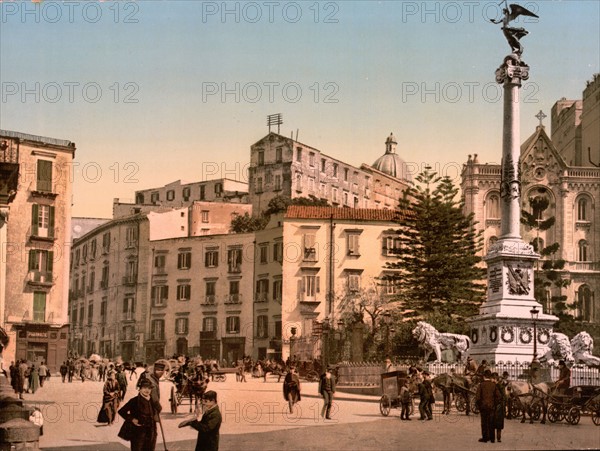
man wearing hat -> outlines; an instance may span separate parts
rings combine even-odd
[[[179,424],[179,428],[190,426],[198,431],[197,441],[195,451],[218,451],[219,441],[219,433],[222,417],[217,402],[217,393],[211,390],[204,393],[202,398],[203,410],[202,418],[199,420],[195,418],[186,420]]]
[[[152,398],[153,384],[149,378],[141,381],[138,396],[132,398],[118,411],[119,415],[126,420],[119,433],[119,437],[131,441],[131,450],[140,451],[152,451],[155,449],[157,438],[156,416],[160,413],[161,405]]]
[[[154,402],[160,406],[160,387],[159,382],[164,374],[168,364],[168,362],[163,359],[160,359],[155,362],[153,366],[153,371],[147,379],[152,383],[152,389],[151,396]],[[155,416],[155,420],[159,422],[159,417],[160,409],[159,409]]]
[[[480,410],[482,436],[479,440],[479,442],[495,442],[495,411],[501,399],[501,394],[497,385],[492,379],[492,374],[490,370],[486,369],[483,374],[483,380],[478,387],[476,395],[476,402]]]
[[[570,386],[571,371],[566,365],[564,360],[559,360],[559,377],[556,383],[556,390],[557,390],[563,393],[567,390]]]
[[[331,366],[328,366],[326,372],[321,376],[319,384],[319,392],[324,400],[324,405],[321,414],[322,417],[324,414],[326,419],[331,419],[330,414],[334,395],[336,386],[336,382],[335,377],[331,372],[335,369]]]
[[[429,379],[430,373],[427,371],[423,371],[422,374],[423,380],[418,386],[420,399],[419,408],[420,416],[420,420],[424,421],[433,419],[431,404],[434,403],[433,393],[433,389],[431,383]]]

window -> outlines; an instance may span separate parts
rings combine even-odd
[[[93,303],[90,302],[88,306],[87,320],[87,324],[90,325],[94,324],[93,323],[93,317],[94,307]]]
[[[582,285],[577,292],[577,297],[578,309],[580,313],[581,320],[586,321],[594,321],[593,308],[593,293],[590,288],[586,285]]]
[[[125,270],[126,274],[124,277],[124,283],[127,284],[135,284],[137,281],[137,261],[133,260],[126,262],[126,266]]]
[[[216,197],[221,197],[221,195],[223,191],[222,183],[216,183],[214,187],[214,190]]]
[[[29,250],[29,265],[30,281],[43,283],[52,282],[53,262],[53,257],[54,253],[52,251],[40,250]]]
[[[348,192],[344,192],[343,197],[344,201],[343,202],[345,206],[349,206],[349,194]]]
[[[87,291],[88,293],[92,293],[94,291],[95,283],[95,272],[93,269],[90,273],[89,279],[89,283]]]
[[[205,288],[205,303],[208,304],[215,304],[216,300],[216,281],[206,281]]]
[[[281,263],[283,259],[283,243],[281,242],[275,242],[273,246],[273,261],[276,261]]]
[[[51,161],[41,160],[37,160],[37,183],[36,187],[37,191],[46,192],[52,192],[53,170],[53,165]]]
[[[129,296],[124,298],[123,303],[123,307],[122,311],[123,315],[123,320],[134,320],[135,318],[135,300],[133,297]]]
[[[498,241],[498,238],[495,236],[493,236],[489,238],[488,243],[487,252],[489,252],[489,251],[494,244]]]
[[[269,248],[268,244],[263,244],[259,246],[260,262],[261,264],[265,264],[268,263],[268,248]]]
[[[384,254],[389,255],[396,255],[401,253],[401,241],[399,237],[388,236],[384,238]]]
[[[257,317],[257,338],[267,338],[268,336],[268,316],[266,315],[260,315],[258,316]]]
[[[182,196],[184,201],[188,201],[190,197],[191,193],[191,191],[189,187],[184,187],[182,191]]]
[[[31,235],[37,237],[50,238],[54,238],[55,207],[44,205],[32,204],[32,230]]]
[[[301,281],[301,285],[300,289],[303,299],[314,300],[317,294],[320,293],[320,277],[315,275],[303,275]]]
[[[80,255],[81,253],[79,248],[75,250],[74,261],[75,266],[79,266],[80,262]]]
[[[152,192],[150,198],[152,204],[153,204],[157,203],[160,199],[160,196],[159,192]]]
[[[128,227],[126,230],[126,248],[129,248],[137,246],[137,227]]]
[[[281,303],[282,299],[282,280],[274,280],[273,283],[273,300],[277,302]]]
[[[258,177],[256,181],[256,192],[258,193],[262,193],[263,191],[262,177]]]
[[[360,234],[358,233],[348,233],[347,238],[347,255],[352,256],[360,256],[359,247],[359,242]]]
[[[154,259],[154,267],[160,271],[156,271],[158,272],[163,272],[160,270],[164,270],[166,263],[166,255],[156,255]]]
[[[268,300],[269,284],[269,280],[267,279],[261,279],[256,281],[256,289],[255,302],[265,302]]]
[[[348,181],[349,170],[348,168],[344,168],[344,181]]]
[[[326,189],[326,185],[323,183],[321,183],[320,186],[319,193],[322,198],[325,198],[327,194]]]
[[[310,167],[314,167],[315,163],[315,154],[312,152],[310,152],[309,155],[309,165]]]
[[[181,284],[177,286],[177,300],[182,301],[187,301],[191,299],[191,286],[188,284]]]
[[[96,258],[97,252],[97,244],[96,239],[93,239],[90,244],[90,259],[93,260]]]
[[[207,251],[205,254],[205,267],[218,267],[219,252],[215,250],[210,250],[212,251]]]
[[[153,286],[151,295],[153,303],[153,306],[158,307],[162,307],[166,305],[168,298],[168,285],[161,285],[157,286]]]
[[[488,219],[496,219],[500,218],[499,197],[497,194],[493,194],[489,196],[487,203],[487,215]]]
[[[154,340],[164,340],[164,320],[160,319],[153,319],[151,325],[151,339]]]
[[[302,192],[302,174],[300,173],[296,173],[296,191],[298,192]]]
[[[297,156],[296,160],[299,162],[303,161],[302,160],[302,148],[298,147],[297,150]]]
[[[201,200],[205,200],[205,194],[206,188],[205,190],[205,185],[200,185],[200,194],[199,199]]]
[[[182,269],[186,270],[191,268],[191,256],[192,256],[191,252],[187,251],[183,251],[178,254],[178,269]]]
[[[348,291],[352,293],[355,293],[360,291],[360,278],[361,280],[360,274],[354,274],[350,273],[349,275],[348,273]]]
[[[332,197],[333,203],[338,203],[338,190],[337,188],[333,188],[332,191]]]
[[[166,194],[167,201],[173,201],[175,196],[175,194],[174,190],[168,190]]]
[[[272,175],[271,171],[267,171],[265,175],[265,185],[270,185],[272,182]]]
[[[135,203],[138,204],[144,204],[144,194],[142,193],[136,193],[136,199]]]
[[[242,256],[242,249],[229,249],[228,252],[228,271],[231,273],[237,273],[241,272]]]
[[[317,261],[316,246],[316,242],[315,244],[316,237],[314,233],[307,233],[303,235],[304,253],[304,261]]]
[[[325,159],[321,159],[321,172],[325,173],[326,171],[326,161]]]
[[[111,241],[111,237],[110,232],[106,232],[108,233],[103,234],[103,254],[107,254],[110,250]]]
[[[308,177],[309,187],[309,192],[314,192],[315,181],[314,178],[310,177]]]
[[[35,291],[33,299],[33,321],[38,322],[45,322],[46,318],[46,292],[39,292]]]
[[[585,240],[580,240],[578,244],[578,259],[577,261],[581,262],[585,262],[589,261],[588,258],[588,248],[587,241]]]
[[[239,333],[240,331],[240,320],[239,316],[230,316],[226,318],[226,329],[227,333]]]
[[[101,289],[106,289],[108,288],[109,280],[109,267],[110,266],[106,265],[102,267],[102,273],[101,277],[100,286]]]
[[[106,297],[102,297],[101,303],[100,316],[100,321],[101,325],[106,323],[107,315],[107,308],[108,298]]]
[[[276,150],[276,159],[275,157],[276,163],[281,163],[282,161],[282,147],[277,147]]]
[[[264,151],[259,151],[257,155],[258,155],[258,166],[263,166],[264,164]]]
[[[532,240],[532,244],[534,251],[538,253],[543,249],[544,249],[544,240],[541,238],[536,238]]]
[[[202,210],[201,213],[201,221],[204,223],[208,223],[209,221],[209,211],[207,210]]]
[[[339,164],[335,163],[333,165],[333,177],[337,178],[338,176],[338,165]]]
[[[178,334],[187,334],[188,332],[188,318],[177,318],[175,321],[175,333]]]
[[[577,218],[578,221],[587,221],[587,199],[585,198],[580,198],[577,203],[578,207],[578,211]]]
[[[241,302],[240,291],[239,293],[240,287],[240,282],[236,280],[237,281],[230,281],[229,284],[229,303],[237,303]]]
[[[282,189],[281,186],[281,176],[279,175],[275,175],[274,180],[275,181],[274,186],[274,190],[278,191]]]
[[[88,245],[86,244],[84,244],[82,248],[82,262],[85,263],[87,262],[88,258]]]
[[[202,330],[205,332],[216,332],[216,328],[217,322],[215,317],[206,317],[204,318],[203,319],[203,326]]]

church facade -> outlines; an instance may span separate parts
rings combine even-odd
[[[600,161],[600,78],[597,74],[586,87],[582,100],[560,100],[552,107],[551,124],[552,133],[550,137],[541,123],[544,114],[539,114],[540,124],[535,131],[521,146],[521,207],[541,222],[554,216],[555,224],[546,230],[522,225],[521,234],[525,242],[531,242],[538,251],[555,243],[559,245],[557,252],[543,256],[536,267],[539,272],[550,266],[549,261],[564,260],[564,266],[557,269],[558,277],[556,282],[547,282],[535,289],[546,314],[557,314],[563,308],[583,322],[598,322],[600,318],[598,299],[600,291]],[[500,198],[501,164],[481,164],[476,155],[463,166],[461,184],[466,213],[474,213],[475,219],[483,230],[485,243],[482,255],[487,254],[489,247],[500,237]],[[538,206],[548,204],[544,210]]]

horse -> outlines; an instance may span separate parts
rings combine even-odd
[[[506,388],[509,399],[509,405],[513,405],[509,410],[509,415],[512,416],[513,407],[519,409],[523,415],[521,423],[525,423],[527,413],[530,418],[530,424],[534,423],[534,417],[539,417],[540,412],[542,417],[541,424],[545,424],[546,420],[548,405],[548,399],[556,384],[552,382],[543,382],[535,384],[523,381],[510,381]]]
[[[280,382],[281,377],[288,373],[284,363],[267,360],[263,361],[259,360],[255,367],[258,370],[259,365],[262,372],[263,379],[266,383],[268,373],[279,376],[277,382]],[[260,370],[258,372],[259,375],[255,377],[260,377]]]
[[[452,399],[452,394],[463,397],[466,410],[466,415],[470,415],[469,381],[466,377],[454,374],[444,373],[434,377],[432,380],[433,385],[443,392],[444,408],[441,414],[450,414]]]

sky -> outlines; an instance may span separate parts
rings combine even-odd
[[[283,115],[281,132],[336,158],[355,165],[372,164],[385,150],[384,140],[392,131],[398,140],[398,152],[404,160],[421,168],[427,165],[459,182],[459,170],[469,154],[478,154],[480,162],[498,163],[501,155],[502,129],[502,90],[495,82],[495,71],[511,51],[499,27],[488,20],[502,17],[499,2],[455,1],[259,1],[255,2],[171,1],[62,1],[16,2],[0,0],[0,129],[75,141],[77,148],[72,174],[74,186],[73,217],[111,217],[113,198],[133,200],[134,191],[164,185],[176,180],[195,181],[224,177],[246,180],[250,146],[267,134],[266,117],[277,112]],[[520,17],[514,24],[530,31],[521,41],[524,46],[523,60],[530,66],[530,76],[521,89],[521,141],[535,131],[540,109],[549,116],[553,104],[561,98],[580,99],[587,80],[600,71],[600,0],[546,1],[518,2],[540,17]],[[550,129],[550,117],[543,122]]]

